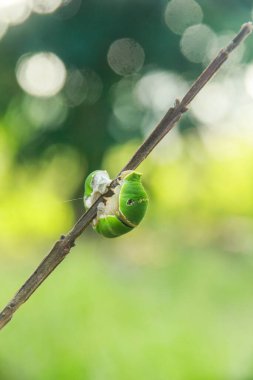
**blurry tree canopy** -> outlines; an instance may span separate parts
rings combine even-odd
[[[79,156],[90,170],[100,167],[104,154],[113,144],[143,137],[143,131],[140,127],[145,121],[145,117],[149,116],[148,110],[135,104],[128,104],[127,111],[129,118],[129,127],[127,124],[118,132],[119,121],[113,113],[113,103],[118,100],[118,91],[114,92],[115,85],[123,78],[134,82],[151,69],[167,70],[178,73],[184,78],[191,80],[200,72],[200,65],[189,61],[180,50],[180,35],[174,34],[168,27],[164,19],[164,13],[168,2],[164,0],[140,0],[122,1],[110,0],[101,2],[97,0],[84,0],[78,3],[78,9],[74,12],[66,6],[49,15],[33,14],[24,23],[10,27],[0,42],[0,81],[1,85],[0,102],[1,128],[5,129],[9,139],[13,141],[15,161],[21,163],[27,160],[40,159],[49,148],[71,147],[78,152]],[[26,54],[38,53],[43,51],[55,53],[64,63],[68,71],[77,70],[86,74],[85,80],[92,81],[85,86],[86,98],[73,103],[69,102],[67,90],[63,88],[61,101],[63,105],[59,112],[66,115],[59,120],[59,115],[44,126],[35,127],[34,121],[38,116],[36,109],[25,113],[26,106],[31,100],[18,85],[15,72],[20,57]],[[239,25],[248,20],[252,4],[252,0],[219,0],[203,0],[198,2],[202,9],[204,17],[202,21],[218,34],[223,32],[237,30]],[[119,76],[108,64],[107,55],[110,46],[116,39],[129,38],[138,42],[145,52],[144,66],[133,75]],[[82,91],[78,86],[78,77],[72,79],[77,91]],[[182,129],[190,127],[191,121],[182,123]],[[129,86],[122,89],[124,96],[128,96]],[[246,60],[253,54],[248,48]],[[47,104],[44,105],[44,115],[48,112]],[[93,85],[95,77],[95,89]],[[32,112],[32,118],[28,115]]]

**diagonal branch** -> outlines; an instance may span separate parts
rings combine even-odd
[[[170,108],[163,118],[152,132],[138,149],[130,160],[119,173],[116,179],[112,181],[110,188],[105,196],[113,195],[111,189],[116,185],[118,177],[123,170],[133,170],[138,167],[143,160],[147,157],[156,146],[172,128],[181,117],[183,113],[187,111],[187,107],[194,98],[205,85],[219,69],[228,58],[230,53],[252,32],[253,26],[251,21],[242,25],[241,29],[228,46],[220,51],[217,56],[201,74],[194,83],[181,101],[176,100],[173,108]],[[62,261],[74,245],[76,240],[86,228],[96,215],[98,203],[103,201],[102,195],[91,207],[87,212],[83,214],[71,230],[66,236],[62,236],[54,245],[49,253],[39,265],[35,271],[22,286],[13,298],[4,308],[0,314],[0,329],[2,329],[11,319],[16,310],[28,299],[39,286]]]

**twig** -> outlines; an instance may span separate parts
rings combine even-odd
[[[172,128],[181,117],[183,113],[187,111],[187,107],[193,99],[227,59],[229,55],[253,30],[253,26],[251,22],[243,24],[239,32],[226,48],[221,50],[217,56],[196,80],[184,97],[181,102],[176,100],[174,107],[169,109],[166,114],[153,131],[139,148],[130,160],[120,172],[117,177],[112,183],[106,196],[113,195],[111,190],[117,183],[117,179],[123,170],[134,170],[150,153],[161,140]],[[87,212],[83,214],[71,230],[66,236],[62,236],[54,245],[49,253],[39,265],[35,271],[28,279],[18,291],[11,301],[7,304],[0,314],[0,329],[2,329],[11,319],[16,310],[28,299],[39,286],[60,263],[70,251],[79,235],[83,232],[96,215],[98,203],[102,201],[104,197],[100,197]]]

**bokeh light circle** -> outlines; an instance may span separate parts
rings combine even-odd
[[[200,6],[196,1],[192,0],[171,0],[168,4],[165,11],[164,18],[165,16],[165,21],[167,25],[171,30],[173,32],[177,34],[182,34],[186,28],[195,24],[199,24],[202,22],[203,16],[202,8]]]
[[[4,36],[7,31],[8,27],[8,24],[5,23],[0,21],[0,39]]]
[[[195,63],[199,63],[203,62],[206,58],[208,54],[210,47],[214,44],[216,40],[216,36],[214,32],[206,25],[202,24],[197,24],[199,25],[194,25],[186,29],[182,36],[180,43],[181,52],[188,60]]]
[[[33,127],[39,129],[43,128],[44,129],[49,128],[54,129],[59,127],[65,120],[67,115],[68,109],[61,94],[48,98],[43,98],[33,97],[26,95],[24,98],[22,106],[24,112],[29,121],[32,123]]]
[[[42,52],[32,55],[26,55],[20,58],[18,62],[16,72],[17,80],[22,89],[31,95],[44,97],[48,97],[56,95],[60,91],[64,85],[66,78],[66,70],[64,65],[60,58],[54,54],[50,52]]]
[[[110,47],[108,51],[107,57],[108,63],[112,70],[118,74],[123,76],[132,74],[140,70],[144,64],[145,56],[144,50],[140,44],[136,41],[132,39],[128,38],[122,38],[124,39],[119,39],[113,42]]]
[[[93,70],[89,68],[85,68],[81,70],[82,74],[87,87],[87,93],[85,99],[85,103],[88,104],[95,104],[100,98],[102,94],[103,90],[103,83],[100,76]]]
[[[214,82],[210,82],[203,88],[201,92],[201,96],[197,97],[193,100],[191,105],[191,109],[194,115],[201,123],[210,124],[214,124],[227,117],[229,111],[233,102],[232,95],[233,97],[233,89],[230,84],[224,83]]]
[[[0,0],[0,22],[6,23],[7,24],[14,25],[19,24],[23,22],[29,17],[31,13],[31,9],[30,2],[26,0]]]
[[[41,14],[46,14],[54,12],[62,3],[62,0],[32,0],[32,8],[34,12]]]
[[[88,85],[86,80],[80,70],[79,70],[75,68],[72,68],[68,70],[66,81],[64,89],[64,95],[68,105],[72,107],[77,106],[82,103],[87,96],[88,92]]]
[[[244,82],[246,90],[250,97],[253,98],[253,64],[250,64],[246,69],[245,75],[244,78]]]
[[[150,110],[161,112],[167,112],[165,111],[174,104],[175,98],[179,98],[183,96],[187,90],[188,86],[181,76],[173,72],[158,70],[149,72],[140,79],[137,83],[134,90],[134,94],[138,103],[144,107]]]

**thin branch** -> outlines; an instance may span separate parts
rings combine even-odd
[[[122,171],[127,170],[135,170],[141,163],[151,152],[160,141],[172,128],[175,124],[187,110],[187,107],[203,87],[219,69],[224,62],[228,59],[229,55],[253,30],[253,26],[250,21],[242,26],[239,32],[226,48],[221,50],[217,56],[201,74],[194,83],[181,101],[176,100],[174,108],[170,108],[166,114],[153,131],[139,148],[130,160],[119,173],[116,179],[112,181],[110,188],[105,196],[113,195],[111,189],[116,186],[118,178]],[[103,201],[102,195],[91,207],[87,212],[83,214],[71,230],[66,236],[62,236],[54,245],[49,253],[39,265],[35,271],[21,287],[13,298],[4,308],[0,314],[0,329],[2,329],[11,319],[16,310],[28,299],[39,286],[62,261],[75,244],[75,241],[86,228],[96,215],[98,203]]]

